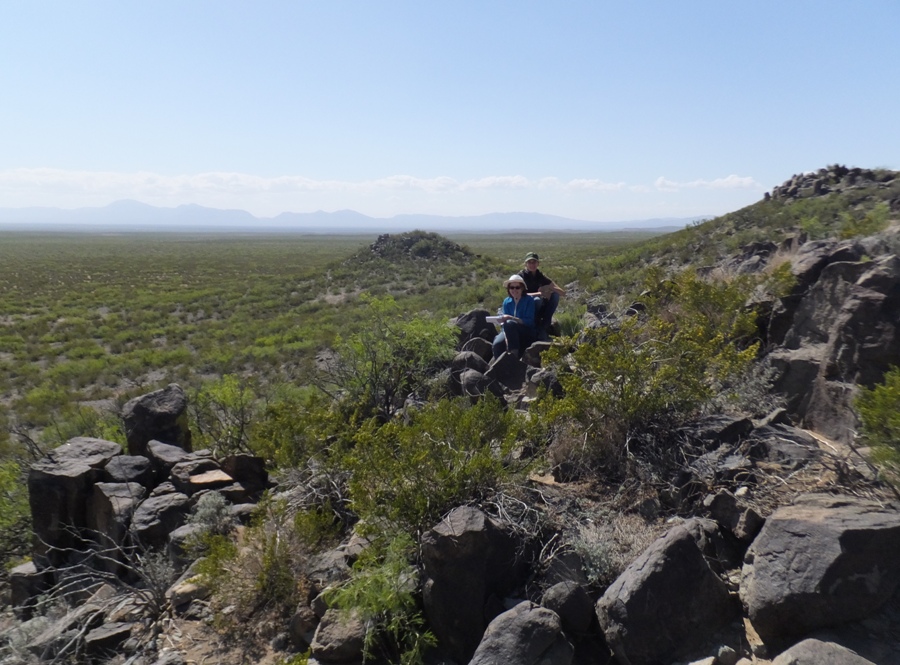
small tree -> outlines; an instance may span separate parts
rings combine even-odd
[[[376,298],[364,294],[361,299],[368,311],[360,331],[346,338],[339,338],[336,358],[324,365],[319,383],[320,387],[343,404],[354,420],[377,416],[384,421],[399,409],[409,395],[423,390],[436,370],[452,357],[456,333],[444,322],[423,315],[407,318],[393,297]]]

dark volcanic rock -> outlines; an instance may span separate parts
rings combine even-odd
[[[173,383],[164,388],[133,399],[126,403],[122,410],[122,417],[124,422],[129,454],[147,456],[147,443],[154,439],[179,447],[186,451],[191,451],[191,436],[187,420],[187,398],[182,388],[178,385]]]
[[[780,508],[771,515],[748,551],[740,591],[741,597],[749,617],[757,631],[764,640],[773,640],[866,617],[877,610],[895,591],[900,581],[900,560],[895,556],[900,549],[900,512],[896,508],[847,496],[807,495],[798,498],[794,505]]]

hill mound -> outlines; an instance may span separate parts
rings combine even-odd
[[[413,231],[399,234],[382,234],[367,248],[361,250],[348,259],[347,263],[369,262],[374,259],[382,259],[392,263],[412,261],[460,262],[468,263],[476,256],[466,248],[436,233],[420,231]]]

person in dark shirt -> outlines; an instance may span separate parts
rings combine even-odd
[[[540,262],[538,254],[530,251],[525,258],[525,268],[518,273],[525,281],[527,294],[535,299],[536,315],[536,324],[539,340],[549,340],[549,329],[551,325],[553,315],[557,308],[561,296],[566,296],[566,291],[541,272],[539,268]]]

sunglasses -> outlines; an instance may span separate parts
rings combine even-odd
[[[518,286],[507,286],[508,290],[520,290],[524,287]]]

